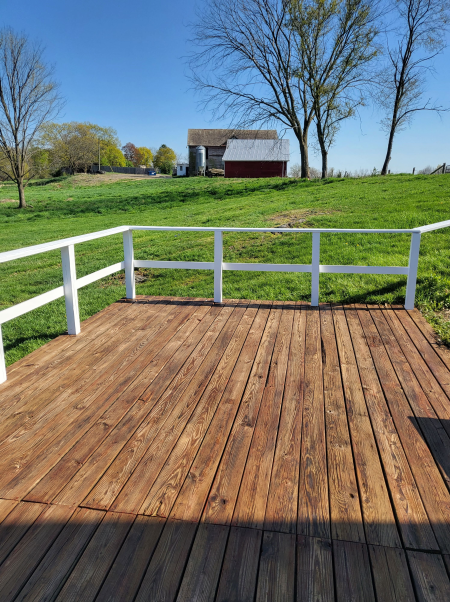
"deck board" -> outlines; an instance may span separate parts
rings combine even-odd
[[[60,336],[8,369],[9,381],[0,387],[0,596],[2,600],[214,600],[371,601],[447,600],[450,595],[450,354],[416,309],[411,313],[398,306],[321,306],[315,309],[304,303],[230,300],[218,305],[207,299],[140,297],[134,302],[116,302],[83,323],[80,337]]]

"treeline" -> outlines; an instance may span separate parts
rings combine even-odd
[[[99,165],[114,167],[154,167],[163,173],[171,173],[176,160],[175,152],[164,144],[157,151],[144,146],[138,147],[130,142],[121,146],[116,130],[111,127],[102,127],[96,124],[75,122],[61,123],[49,122],[42,124],[33,145],[28,150],[26,158],[26,170],[28,175],[34,177],[46,177],[58,175],[64,171],[74,174],[82,172],[86,173],[90,171],[93,165]],[[0,162],[0,169],[3,179],[12,178],[13,174],[8,160],[4,153]]]
[[[293,130],[299,144],[301,159],[301,178],[310,177],[309,156],[311,145],[322,159],[321,177],[328,176],[328,151],[336,141],[337,133],[347,120],[361,115],[360,109],[372,103],[380,114],[380,126],[387,134],[386,152],[380,159],[380,174],[388,174],[396,136],[419,112],[428,111],[438,112],[450,110],[427,96],[427,74],[433,70],[433,60],[448,44],[447,32],[450,21],[450,4],[447,0],[269,0],[210,0],[201,12],[193,29],[193,41],[197,49],[190,56],[191,80],[201,95],[201,106],[213,111],[216,118],[223,119],[238,129],[277,123],[280,131]],[[434,77],[448,77],[437,71]]]

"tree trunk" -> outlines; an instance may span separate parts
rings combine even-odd
[[[322,179],[323,179],[327,178],[328,166],[328,153],[326,149],[321,149],[322,165]]]
[[[25,194],[24,189],[23,180],[21,177],[17,182],[19,194],[19,208],[24,208],[26,207]]]
[[[383,166],[381,171],[381,175],[387,175],[389,165],[391,158],[391,154],[393,145],[393,141],[395,133],[395,126],[396,125],[392,124],[391,129],[389,135],[387,151]]]
[[[296,135],[299,142],[301,158],[301,178],[309,179],[310,176],[309,163],[308,149],[307,134],[303,133],[303,135]]]
[[[316,116],[317,121],[316,122],[317,136],[321,152],[322,164],[322,172],[321,176],[323,180],[327,177],[328,167],[328,151],[326,147],[324,135],[323,133],[321,121],[317,117],[318,113],[317,111]]]

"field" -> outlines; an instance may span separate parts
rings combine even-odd
[[[398,176],[310,181],[289,179],[229,180],[204,178],[139,180],[121,180],[111,183],[101,183],[68,177],[33,183],[26,191],[29,208],[17,210],[17,191],[8,183],[0,188],[1,251],[123,225],[224,226],[260,227],[286,225],[297,227],[364,228],[410,228],[450,218],[450,177],[446,175],[426,176]],[[450,345],[450,229],[423,235],[422,242],[416,303],[446,343]],[[328,234],[321,237],[321,262],[330,264],[407,265],[410,235]],[[272,234],[228,234],[224,236],[224,260],[232,262],[307,263],[311,262],[311,234]],[[62,284],[60,252],[51,252],[0,265],[0,309],[18,303]],[[3,332],[7,363],[12,363],[66,330],[64,300],[60,299],[4,325]],[[320,302],[403,303],[407,278],[399,276],[321,275]],[[310,274],[224,272],[224,298],[310,300]],[[213,257],[213,233],[135,233],[135,259],[211,261]],[[137,294],[212,297],[214,276],[210,270],[139,270]],[[122,237],[118,235],[76,246],[78,277],[123,260]],[[119,273],[79,290],[81,320],[85,319],[125,294],[123,275]]]

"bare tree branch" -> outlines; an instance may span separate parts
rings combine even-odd
[[[52,80],[53,69],[43,63],[43,50],[40,45],[31,43],[26,36],[17,34],[8,28],[0,31],[0,152],[8,165],[8,169],[2,166],[0,170],[17,183],[19,194],[19,207],[26,207],[24,186],[36,173],[36,166],[33,162],[33,154],[36,150],[33,144],[43,124],[57,115],[62,107],[62,103],[57,84]]]

